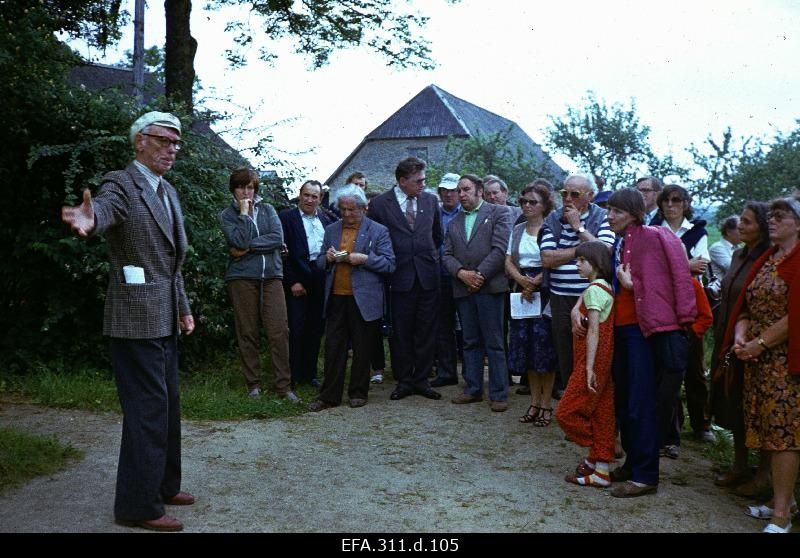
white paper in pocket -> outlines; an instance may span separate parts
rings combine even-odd
[[[136,266],[129,265],[123,267],[123,270],[126,284],[145,284],[145,277],[143,268]]]

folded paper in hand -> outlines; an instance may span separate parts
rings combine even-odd
[[[539,291],[533,293],[532,302],[525,301],[522,297],[522,293],[511,293],[510,298],[510,311],[512,319],[521,319],[541,317],[541,296]]]
[[[126,284],[145,284],[145,277],[143,268],[136,266],[129,265],[123,267],[123,270]]]

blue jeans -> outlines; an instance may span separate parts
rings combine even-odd
[[[483,395],[483,356],[487,354],[489,365],[489,396],[492,401],[506,401],[508,397],[508,373],[503,338],[504,302],[505,293],[487,294],[478,293],[456,299],[464,341],[464,375],[466,383],[465,393],[472,395]]]
[[[627,457],[622,467],[632,472],[632,480],[649,485],[659,484],[659,431],[657,417],[657,374],[652,343],[644,337],[638,324],[614,327],[613,375],[616,413],[622,445]]]

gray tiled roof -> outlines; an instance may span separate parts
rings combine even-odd
[[[69,77],[69,82],[76,86],[82,86],[91,91],[100,91],[111,88],[117,88],[122,92],[128,95],[133,95],[133,87],[132,70],[128,68],[122,68],[108,65],[87,63],[83,65],[72,68]],[[155,97],[164,93],[164,86],[153,73],[144,72],[144,101],[149,104]]]
[[[455,96],[433,84],[426,87],[365,137],[361,143],[332,175],[329,181],[341,171],[366,142],[403,138],[468,137],[498,133],[509,133],[512,142],[521,146],[533,159],[546,162],[553,176],[563,178],[567,174],[514,122]]]
[[[82,87],[90,91],[102,91],[108,89],[116,89],[126,95],[133,96],[133,74],[132,69],[100,64],[86,63],[71,69],[68,79],[70,84],[77,87]],[[220,150],[229,161],[231,165],[240,166],[248,164],[247,160],[215,132],[211,128],[206,121],[194,121],[191,128],[197,133],[210,139],[211,143]],[[154,99],[165,92],[164,84],[159,80],[157,75],[149,72],[145,72],[143,97],[146,104],[152,103]]]

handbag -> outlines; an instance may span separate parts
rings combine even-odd
[[[729,347],[724,353],[723,357],[719,361],[713,375],[713,381],[716,382],[722,381],[725,395],[729,397],[729,392],[734,378],[735,370],[735,361],[736,357],[731,349]]]

